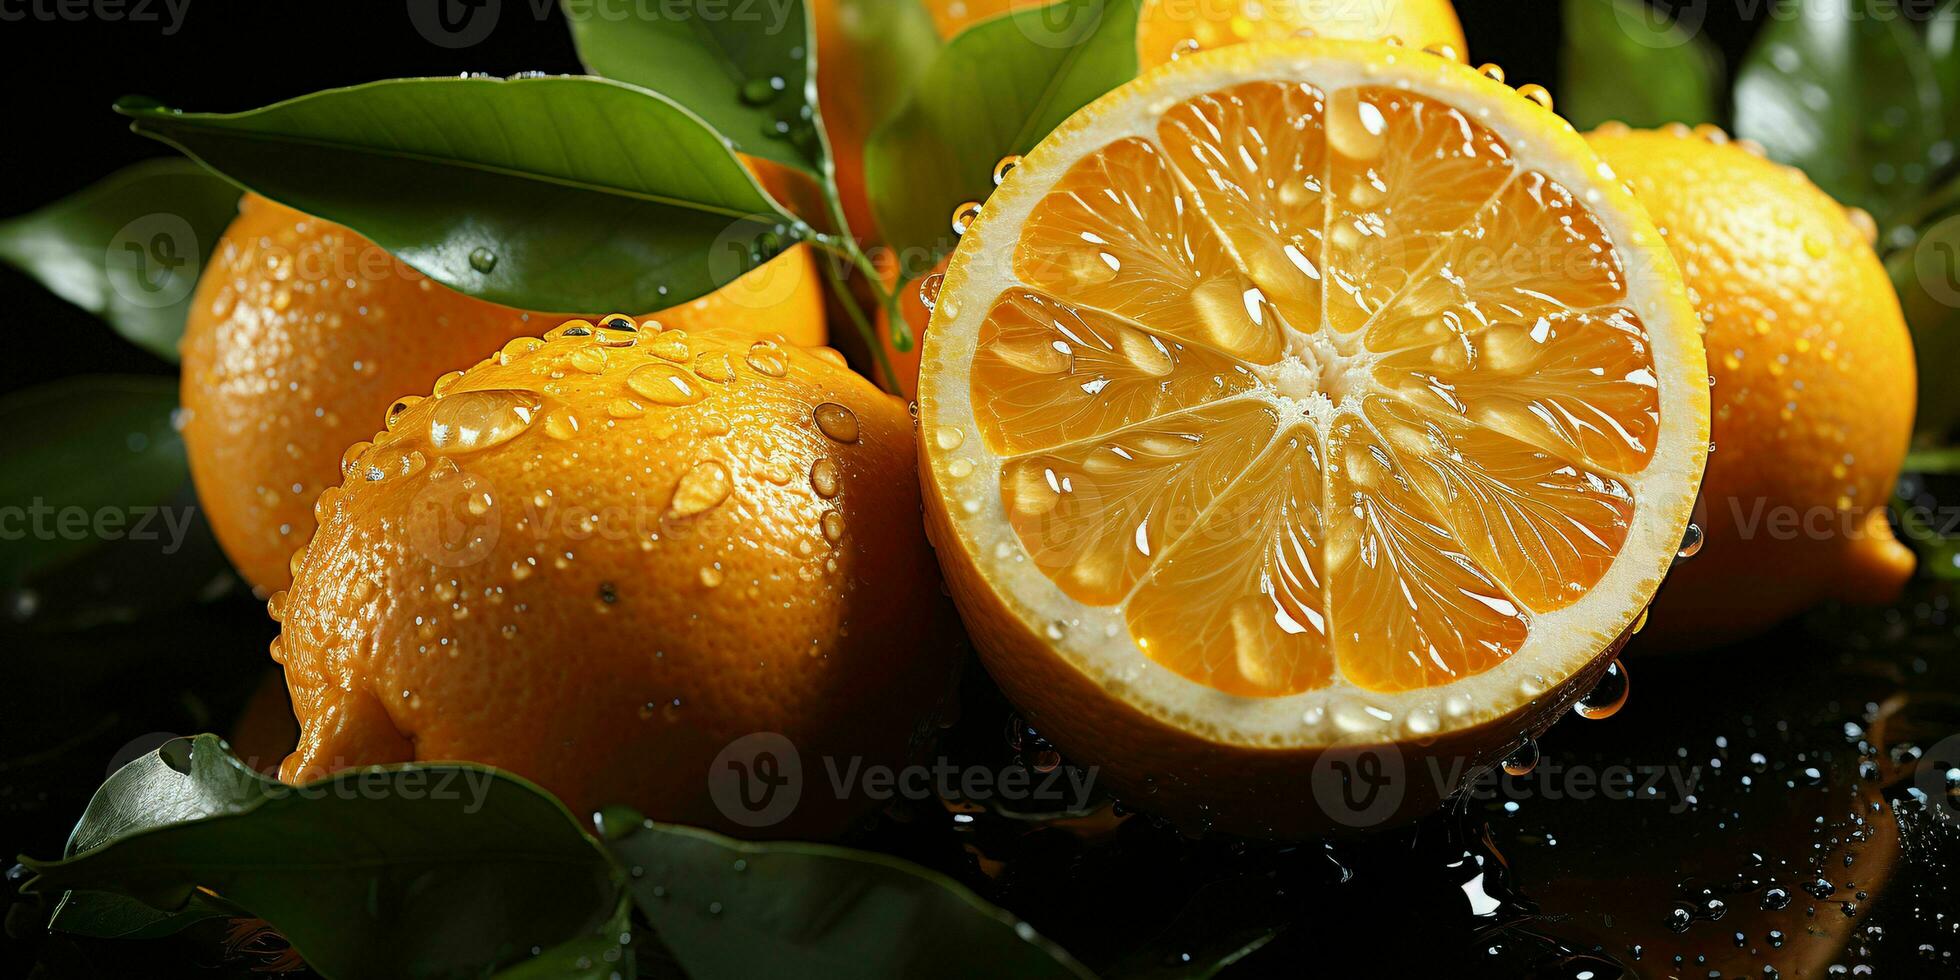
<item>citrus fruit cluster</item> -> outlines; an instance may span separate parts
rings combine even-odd
[[[1435,805],[1453,786],[1416,777],[1358,817],[1331,799],[1354,788],[1353,751],[1465,774],[1518,752],[1608,675],[1671,573],[1653,630],[1680,647],[1756,632],[1819,598],[1885,599],[1912,569],[1881,515],[1912,421],[1910,344],[1864,226],[1802,178],[1708,132],[1576,134],[1538,86],[1510,87],[1497,65],[1468,66],[1457,18],[1444,1],[1323,5],[1147,0],[1137,27],[1139,76],[1078,112],[1010,170],[923,293],[908,288],[899,312],[923,344],[892,355],[888,388],[917,396],[917,420],[828,349],[815,261],[799,247],[686,308],[593,320],[510,310],[453,293],[388,258],[380,275],[341,275],[340,256],[375,250],[352,232],[249,197],[200,287],[185,343],[186,444],[213,527],[283,627],[275,646],[303,732],[280,775],[295,781],[350,765],[438,758],[487,762],[535,779],[581,811],[621,801],[661,818],[732,828],[702,782],[719,752],[749,733],[776,732],[813,757],[904,762],[939,718],[954,665],[938,570],[994,678],[1032,723],[1121,797],[1193,825],[1284,837],[1403,819]],[[869,116],[849,60],[817,78],[846,220],[875,241],[861,163]],[[1732,514],[1756,506],[1856,515],[1850,533],[1772,541]],[[870,804],[817,796],[768,834],[835,835]],[[928,5],[945,36],[1018,6],[972,0]],[[819,51],[851,41],[845,5],[814,4]],[[1670,572],[1698,532],[1707,557]]]

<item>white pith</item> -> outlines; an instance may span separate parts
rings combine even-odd
[[[955,537],[936,546],[964,551],[1019,619],[1103,690],[1160,720],[1215,742],[1279,748],[1436,737],[1508,715],[1580,673],[1641,614],[1671,564],[1689,518],[1706,455],[1708,388],[1694,318],[1664,245],[1630,194],[1567,125],[1504,86],[1439,57],[1345,42],[1297,41],[1226,48],[1180,59],[1109,95],[1074,116],[1017,165],[982,210],[951,262],[923,351],[919,403],[930,480],[940,489]],[[1627,477],[1637,496],[1632,525],[1621,552],[1593,590],[1564,609],[1531,612],[1531,633],[1515,654],[1484,672],[1442,686],[1398,692],[1365,691],[1338,674],[1328,687],[1292,695],[1254,698],[1220,692],[1157,664],[1133,645],[1122,604],[1092,608],[1067,595],[1034,565],[1010,524],[1001,492],[999,461],[979,434],[968,387],[970,363],[988,307],[1004,289],[1021,284],[1011,269],[1015,240],[1032,209],[1078,159],[1115,140],[1133,136],[1155,142],[1160,115],[1188,98],[1251,81],[1307,82],[1328,95],[1354,85],[1396,86],[1459,106],[1505,141],[1520,169],[1540,171],[1582,199],[1623,255],[1630,305],[1647,328],[1660,388],[1661,428],[1649,466]],[[1288,331],[1289,356],[1259,372],[1267,387],[1246,396],[1276,404],[1284,416],[1326,418],[1336,406],[1325,393],[1330,378],[1364,372],[1374,355],[1364,350],[1329,349],[1320,335]]]

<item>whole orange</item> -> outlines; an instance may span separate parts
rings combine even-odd
[[[468,760],[507,769],[544,785],[579,813],[620,802],[657,818],[770,836],[829,836],[877,801],[834,794],[827,772],[903,765],[942,702],[955,667],[936,570],[921,527],[911,419],[901,404],[846,368],[836,353],[717,327],[685,331],[610,316],[600,326],[574,320],[545,337],[514,340],[495,358],[438,380],[431,397],[403,399],[373,442],[348,449],[344,483],[320,495],[318,534],[295,558],[295,583],[268,604],[283,626],[272,655],[283,665],[302,733],[280,776],[291,783],[347,766],[433,759]],[[771,767],[801,766],[800,795],[791,811],[763,824],[745,824],[729,797],[758,740],[776,740]]]
[[[1712,128],[1641,131],[1610,125],[1589,136],[1593,147],[1633,186],[1681,265],[1702,322],[1712,379],[1713,443],[1698,513],[1706,537],[1698,557],[1676,569],[1659,598],[1646,634],[1665,646],[1704,647],[1749,636],[1822,599],[1881,603],[1895,598],[1916,563],[1887,523],[1887,504],[1912,431],[1917,392],[1913,350],[1896,294],[1870,243],[1870,218],[1849,212],[1794,169],[1771,162]]]
[[[536,336],[563,316],[525,312],[473,298],[436,283],[352,231],[248,194],[198,282],[181,347],[184,436],[196,489],[218,540],[241,574],[261,592],[283,588],[289,580],[288,556],[311,533],[313,497],[338,480],[340,450],[372,431],[393,399],[425,388],[439,374],[474,362],[515,336]],[[686,327],[698,323],[781,333],[802,344],[826,340],[821,280],[808,246],[798,246],[700,300],[656,314],[664,324]]]

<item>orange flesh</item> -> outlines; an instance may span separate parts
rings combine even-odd
[[[1652,356],[1613,244],[1582,203],[1546,176],[1521,169],[1497,136],[1447,105],[1402,91],[1359,87],[1327,95],[1305,85],[1257,81],[1192,99],[1165,112],[1153,140],[1122,138],[1079,161],[1030,213],[1013,259],[1018,285],[992,300],[970,368],[975,421],[1002,463],[1001,492],[1013,528],[1039,569],[1066,594],[1089,606],[1119,606],[1138,649],[1176,673],[1231,694],[1278,697],[1344,680],[1367,690],[1396,691],[1444,684],[1492,668],[1523,645],[1536,615],[1571,605],[1599,581],[1624,544],[1635,507],[1630,477],[1646,469],[1660,421]]]

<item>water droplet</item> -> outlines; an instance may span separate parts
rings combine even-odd
[[[693,404],[702,400],[706,395],[692,379],[679,368],[663,363],[649,363],[635,369],[627,377],[627,386],[653,403],[666,406],[680,406]]]
[[[835,441],[848,444],[857,442],[860,437],[859,423],[854,413],[847,407],[834,402],[825,402],[816,406],[813,411],[813,417],[818,428],[827,437]]]
[[[1010,154],[997,161],[992,171],[992,181],[998,187],[1020,163],[1023,158],[1019,155]]]
[[[698,573],[699,580],[702,586],[709,589],[714,589],[723,583],[725,575],[718,565],[703,566]]]
[[[958,458],[949,463],[947,467],[948,474],[955,479],[964,479],[974,471],[974,465],[971,460],[964,458]]]
[[[967,201],[956,207],[951,218],[951,229],[955,235],[964,235],[981,214],[981,206],[978,202]]]
[[[839,493],[841,479],[840,469],[832,459],[820,458],[812,464],[810,471],[810,480],[813,490],[822,498],[833,498]]]
[[[430,414],[429,439],[433,448],[447,452],[474,452],[497,445],[516,437],[528,428],[541,406],[534,395],[525,392],[505,390],[484,390],[464,392],[439,398]]]
[[[744,361],[753,369],[769,377],[782,378],[787,374],[788,366],[787,359],[780,345],[772,341],[764,340],[752,344],[745,356]]]
[[[921,280],[918,291],[919,298],[922,306],[930,313],[936,308],[938,296],[944,281],[944,273],[933,273],[926,276]]]
[[[841,515],[834,511],[827,511],[820,520],[823,535],[828,542],[835,544],[841,540],[844,532],[844,521]]]
[[[964,434],[962,430],[953,425],[941,425],[936,428],[934,435],[936,444],[942,449],[950,451],[958,448],[963,442]]]
[[[669,508],[670,515],[678,517],[691,517],[720,505],[731,493],[732,483],[728,470],[722,463],[714,460],[704,460],[692,467],[677,483]]]
[[[468,263],[477,273],[488,274],[494,270],[498,260],[497,255],[488,248],[479,246],[473,249],[468,255]]]
[[[717,383],[726,383],[734,379],[735,373],[727,354],[719,352],[708,352],[697,356],[693,365],[693,370],[696,375],[705,380]]]
[[[685,363],[692,355],[685,331],[676,329],[658,332],[645,342],[644,349],[650,353],[665,360],[677,363]]]
[[[1630,690],[1628,674],[1620,659],[1615,659],[1592,689],[1576,703],[1574,710],[1580,717],[1590,720],[1603,720],[1616,714],[1626,703]]]
[[[742,85],[740,91],[741,100],[746,104],[752,106],[763,106],[773,101],[785,89],[785,79],[779,76],[751,78]]]
[[[1698,523],[1691,522],[1686,529],[1680,546],[1677,551],[1676,562],[1684,561],[1692,558],[1699,553],[1704,543],[1705,533]]]
[[[1536,740],[1528,737],[1502,762],[1503,771],[1511,776],[1519,777],[1530,774],[1539,763],[1541,755]]]
[[[1554,110],[1554,101],[1550,92],[1541,85],[1533,84],[1528,84],[1517,89],[1519,95],[1547,110]]]

